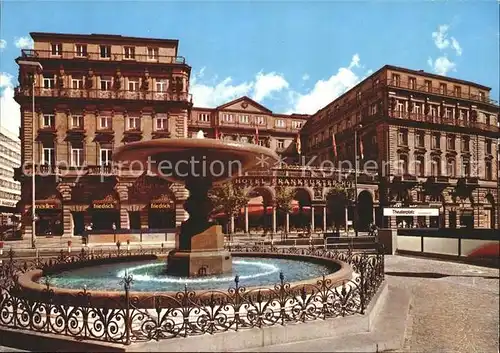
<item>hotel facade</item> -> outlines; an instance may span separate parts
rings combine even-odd
[[[467,226],[487,228],[498,227],[498,177],[497,170],[498,106],[489,100],[489,88],[477,84],[405,69],[386,66],[313,115],[277,114],[245,96],[214,108],[193,107],[189,89],[191,68],[178,53],[178,41],[93,34],[87,35],[32,33],[35,49],[23,51],[17,61],[37,61],[44,67],[35,76],[35,115],[32,114],[30,77],[21,64],[15,98],[21,107],[21,167],[16,170],[16,178],[21,184],[22,196],[17,208],[22,215],[22,234],[28,238],[31,233],[31,174],[36,175],[37,236],[47,234],[69,236],[82,234],[86,225],[92,224],[94,232],[109,232],[114,228],[131,231],[173,229],[186,219],[183,203],[188,193],[183,187],[146,174],[140,176],[127,173],[111,163],[113,150],[125,143],[150,139],[190,137],[202,130],[206,137],[262,144],[291,159],[295,165],[252,172],[234,181],[254,197],[260,195],[264,203],[264,214],[273,230],[290,227],[290,215],[280,215],[275,203],[277,186],[293,188],[301,209],[306,208],[309,223],[314,229],[327,230],[333,222],[327,207],[327,192],[337,184],[331,171],[352,186],[352,173],[326,167],[322,161],[354,160],[353,128],[358,128],[363,156],[360,162],[371,160],[378,162],[378,166],[358,171],[358,214],[365,215],[360,222],[364,227],[375,220],[379,225],[399,224],[397,219],[384,219],[381,214],[382,206],[418,204],[440,208],[440,218],[421,220],[429,226]],[[297,164],[299,135],[302,157],[318,156],[315,167],[301,167]],[[248,206],[236,222],[236,227],[248,233],[250,223]],[[380,167],[385,160],[394,161],[395,165]],[[352,217],[352,205],[346,208],[347,219]],[[35,165],[30,165],[34,153]]]
[[[14,180],[14,169],[19,167],[21,156],[20,158],[21,149],[20,140],[9,131],[2,128],[0,131],[0,226],[11,224],[13,221],[12,216],[16,215],[16,206],[21,196],[21,186],[19,182]]]

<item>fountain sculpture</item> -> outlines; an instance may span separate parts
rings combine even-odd
[[[213,208],[208,194],[210,189],[217,184],[231,179],[260,164],[269,163],[269,168],[279,158],[273,150],[257,145],[204,138],[204,133],[200,130],[194,139],[158,139],[127,144],[117,149],[114,155],[114,160],[121,163],[123,169],[128,166],[135,171],[139,165],[144,172],[144,168],[172,182],[184,184],[191,194],[183,206],[189,215],[188,220],[182,223],[176,242],[175,249],[169,253],[167,263],[167,274],[181,276],[189,276],[214,275],[231,272],[232,266],[231,254],[224,250],[224,237],[221,226],[209,222],[209,216]]]

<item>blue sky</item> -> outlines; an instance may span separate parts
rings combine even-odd
[[[320,108],[370,73],[387,64],[440,73],[480,83],[493,88],[492,98],[499,99],[499,21],[498,2],[494,0],[461,2],[455,1],[328,1],[318,2],[304,1],[243,2],[213,1],[196,2],[142,1],[5,1],[1,3],[0,34],[0,63],[2,99],[2,125],[15,130],[19,114],[14,114],[15,107],[10,97],[13,85],[17,85],[17,71],[14,59],[20,52],[19,46],[29,45],[29,41],[23,40],[32,31],[79,33],[103,33],[179,39],[179,55],[185,56],[193,69],[191,88],[196,105],[213,106],[245,94],[255,98],[273,111],[311,113]]]

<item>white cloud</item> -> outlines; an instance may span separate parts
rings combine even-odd
[[[22,49],[33,49],[34,44],[32,39],[29,37],[18,37],[20,38],[15,38],[15,42],[14,43],[17,48]]]
[[[281,91],[289,88],[289,84],[284,77],[284,76],[275,72],[265,73],[261,72],[257,73],[254,79],[250,81],[246,81],[238,84],[233,83],[233,79],[229,77],[217,82],[217,78],[210,80],[213,83],[200,82],[204,75],[205,68],[202,68],[199,72],[194,74],[190,86],[190,91],[193,96],[193,102],[196,106],[205,107],[214,107],[220,105],[244,95],[251,95],[253,99],[260,102],[266,98],[270,97],[272,93]]]
[[[7,73],[2,72],[0,75],[0,123],[1,127],[6,129],[17,135],[20,124],[20,107],[14,99],[14,77]]]
[[[296,112],[294,113],[312,114],[326,105],[361,81],[360,76],[353,70],[360,67],[360,58],[358,54],[354,54],[348,66],[339,68],[337,73],[324,80],[317,81],[312,89],[308,93],[304,94],[292,91],[290,93],[290,98],[292,103],[292,107],[288,113]]]
[[[274,92],[278,92],[289,87],[289,84],[284,77],[280,74],[273,72],[266,74],[259,72],[256,76],[254,85],[253,86],[253,99],[260,102],[265,98],[269,96]]]
[[[432,37],[435,45],[438,49],[444,53],[444,54],[438,57],[434,61],[430,56],[427,61],[428,65],[432,68],[435,73],[441,75],[445,75],[451,71],[456,71],[457,64],[451,60],[448,56],[449,50],[453,50],[457,56],[462,56],[463,50],[459,42],[455,37],[451,37],[448,40],[448,35],[449,25],[439,25],[438,30],[432,33]]]
[[[191,81],[190,87],[190,91],[193,96],[193,102],[196,106],[205,107],[214,107],[225,103],[231,100],[239,97],[243,95],[248,95],[252,88],[253,83],[244,82],[236,85],[232,83],[232,78],[228,77],[214,85],[210,85],[202,83],[198,83],[199,79],[203,76],[204,67],[199,73],[194,75]]]
[[[7,44],[6,40],[2,39],[0,39],[0,49],[2,49],[6,48]]]
[[[437,48],[441,50],[448,48],[450,44],[450,42],[447,38],[447,34],[449,27],[448,25],[440,25],[437,32],[432,32],[432,37]]]
[[[309,74],[305,73],[302,77],[302,80],[306,81],[310,79],[310,78]]]
[[[455,50],[457,55],[460,56],[462,55],[462,49],[458,41],[453,37],[451,37],[451,45],[454,50]]]
[[[453,62],[449,60],[447,56],[440,56],[434,61],[429,57],[427,63],[428,61],[428,64],[433,70],[436,74],[441,75],[446,75],[448,72],[452,71],[456,71],[456,64]]]
[[[193,104],[200,107],[214,107],[226,103],[231,100],[246,95],[250,96],[255,100],[260,102],[270,97],[275,93],[281,92],[282,99],[288,98],[289,107],[287,113],[298,113],[311,114],[322,108],[372,73],[372,69],[365,71],[360,63],[360,56],[355,53],[347,66],[339,68],[337,72],[326,79],[317,81],[309,91],[304,93],[294,90],[283,75],[275,72],[266,73],[262,72],[257,73],[253,79],[235,84],[230,76],[222,80],[200,80],[204,73],[205,67],[197,73],[193,74],[190,86],[190,91],[193,95]]]

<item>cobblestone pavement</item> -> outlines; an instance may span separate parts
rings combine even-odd
[[[412,294],[412,298],[405,336],[405,345],[401,352],[444,352],[463,353],[478,352],[484,353],[491,352],[498,352],[499,332],[499,270],[457,263],[417,258],[397,256],[386,256],[386,277],[389,284],[409,290]]]

